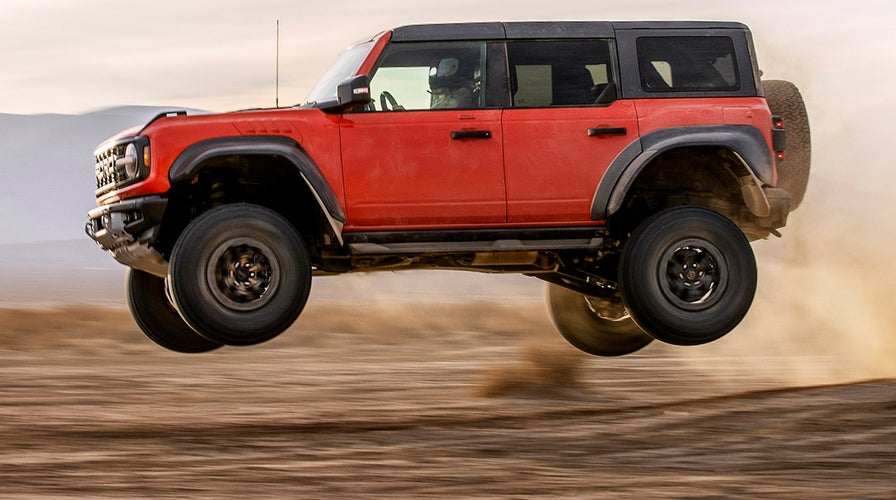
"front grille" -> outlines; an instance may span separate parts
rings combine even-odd
[[[101,151],[96,152],[95,160],[96,192],[97,196],[114,189],[124,180],[126,175],[123,169],[117,169],[115,165],[118,158],[124,157],[126,144],[120,144]]]

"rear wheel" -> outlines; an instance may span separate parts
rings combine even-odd
[[[230,345],[251,345],[270,340],[290,326],[299,315],[307,300],[311,284],[311,269],[309,255],[302,238],[289,222],[278,214],[266,208],[248,204],[235,204],[212,209],[194,220],[183,232],[173,249],[169,267],[169,284],[177,310],[192,327],[214,341]]]
[[[635,352],[652,342],[653,338],[640,329],[620,304],[588,296],[548,282],[545,289],[545,293],[552,322],[564,338],[573,346],[587,353],[600,356],[621,356]]]
[[[168,298],[164,279],[136,269],[130,269],[127,281],[128,303],[136,323],[148,338],[164,348],[181,353],[198,353],[210,351],[219,348],[222,344],[208,339],[195,332],[178,314]]]
[[[677,207],[661,211],[644,221],[626,242],[620,262],[620,291],[623,302],[634,320],[645,332],[662,341],[678,345],[697,345],[714,341],[731,331],[742,319],[751,305],[757,284],[757,270],[752,250],[745,236],[733,222],[714,211],[698,207]]]
[[[761,82],[764,94],[772,114],[783,117],[786,134],[786,143],[785,158],[776,162],[778,173],[778,187],[788,191],[791,196],[791,211],[796,209],[801,202],[806,191],[809,175],[811,156],[811,143],[808,117],[802,96],[796,86],[790,82],[781,80],[766,80]]]

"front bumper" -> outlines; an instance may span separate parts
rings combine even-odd
[[[88,221],[84,230],[102,249],[107,251],[119,262],[127,266],[145,271],[161,277],[166,277],[168,264],[164,257],[150,245],[156,240],[168,200],[160,196],[149,196],[112,203],[95,208],[88,213]]]

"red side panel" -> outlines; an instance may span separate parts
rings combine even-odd
[[[346,230],[361,228],[373,229],[390,226],[439,226],[492,223],[503,223],[506,219],[500,110],[469,110],[459,111],[440,110],[398,112],[360,113],[345,115],[341,124],[347,221]],[[487,131],[489,137],[452,139],[452,132]]]
[[[590,212],[592,200],[601,177],[614,158],[628,145],[638,137],[638,127],[632,101],[619,100],[607,107],[509,109],[504,112],[505,160],[507,187],[508,221],[540,223],[572,222],[591,223]]]
[[[143,133],[150,138],[152,158],[150,174],[147,180],[136,185],[124,188],[111,194],[121,199],[144,195],[163,193],[169,189],[168,171],[177,158],[190,146],[206,140],[240,136],[279,136],[292,138],[309,154],[327,180],[339,200],[344,203],[338,126],[340,115],[329,115],[315,109],[283,109],[208,115],[163,118],[150,125]]]
[[[771,115],[765,100],[760,97],[750,98],[739,97],[735,98],[682,98],[642,99],[634,101],[637,111],[640,130],[643,135],[655,130],[664,128],[705,125],[730,125],[739,124],[755,126],[762,132],[768,143],[769,149],[773,151],[771,133]]]

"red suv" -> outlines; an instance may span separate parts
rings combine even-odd
[[[742,24],[725,22],[499,22],[403,26],[350,46],[312,90],[307,103],[297,107],[190,116],[174,111],[110,139],[96,150],[97,208],[88,213],[87,233],[129,270],[129,304],[138,325],[156,343],[179,352],[202,352],[224,345],[251,345],[273,338],[291,325],[306,304],[313,275],[435,267],[498,273],[521,273],[544,280],[551,316],[562,335],[581,351],[608,356],[629,354],[656,339],[678,345],[697,345],[718,339],[736,326],[750,307],[756,286],[756,265],[749,241],[775,234],[804,195],[809,171],[809,129],[802,98],[792,83],[761,80],[749,29]]]

